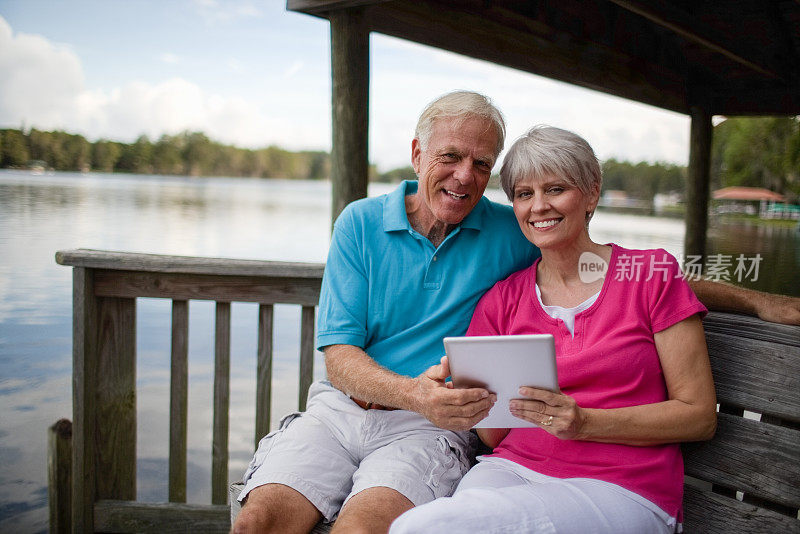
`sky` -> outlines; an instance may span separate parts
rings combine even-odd
[[[130,143],[143,133],[152,139],[186,130],[203,132],[216,141],[251,148],[277,145],[290,150],[330,150],[331,127],[330,32],[327,20],[285,10],[285,0],[0,0],[0,128],[58,129],[82,134],[92,141],[102,138]],[[376,33],[370,36],[370,108],[369,159],[381,172],[410,164],[410,143],[421,108],[438,95],[457,89],[475,90],[488,95],[506,116],[509,143],[535,124],[543,123],[571,130],[588,139],[600,158],[685,164],[688,160],[689,118],[682,115]]]

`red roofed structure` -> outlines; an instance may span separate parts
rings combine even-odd
[[[785,202],[785,196],[767,189],[750,187],[736,186],[732,186],[713,191],[712,198],[716,200],[729,200],[758,201]]]

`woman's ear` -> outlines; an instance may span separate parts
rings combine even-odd
[[[587,212],[594,212],[599,202],[600,194],[600,184],[598,183],[593,184],[593,185],[589,195],[589,203]]]

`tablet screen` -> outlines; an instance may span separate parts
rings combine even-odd
[[[548,334],[534,335],[448,337],[443,340],[450,367],[451,375],[455,388],[482,387],[497,395],[497,401],[486,417],[473,428],[506,428],[534,427],[538,425],[513,416],[509,410],[509,402],[515,398],[521,398],[518,391],[521,386],[530,386],[559,391],[557,376],[553,336]]]

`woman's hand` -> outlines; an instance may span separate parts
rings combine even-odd
[[[510,403],[510,411],[514,416],[536,424],[541,428],[560,439],[580,439],[582,429],[588,417],[588,412],[582,409],[573,398],[567,395],[533,387],[520,387],[519,392],[526,399],[513,399]]]

